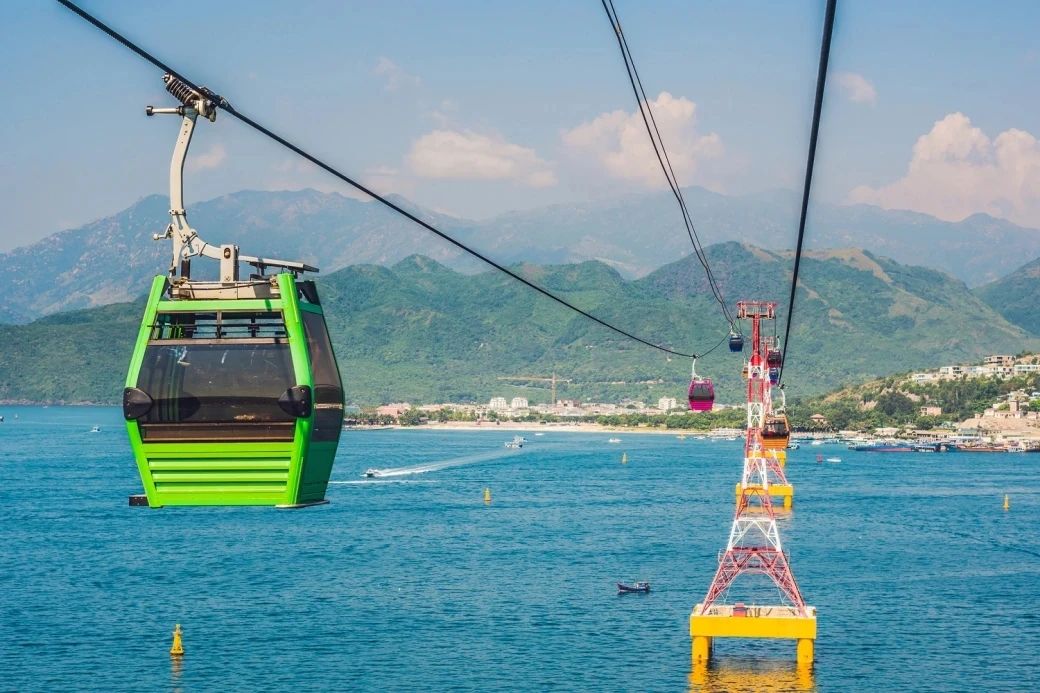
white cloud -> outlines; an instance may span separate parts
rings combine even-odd
[[[504,180],[514,180],[532,187],[546,187],[556,184],[556,176],[549,164],[537,156],[534,150],[511,143],[496,135],[490,136],[467,131],[435,130],[419,138],[413,145],[407,157],[408,166],[417,175],[428,178]]]
[[[836,77],[838,84],[843,90],[851,101],[858,103],[866,103],[872,105],[876,103],[877,93],[874,85],[863,76],[857,73],[847,72],[837,73]]]
[[[200,154],[189,156],[186,162],[186,168],[190,171],[200,171],[214,169],[222,165],[228,156],[225,147],[221,144],[217,143],[211,147],[205,152]]]
[[[927,213],[946,220],[956,221],[977,212],[983,212],[1027,226],[1040,227],[1040,143],[1031,133],[1011,128],[991,139],[964,114],[956,112],[936,122],[930,132],[917,139],[906,175],[891,184],[876,188],[860,186],[849,192],[851,202],[874,204],[887,208],[909,209]]]
[[[380,57],[373,69],[373,74],[384,79],[384,91],[389,92],[395,92],[406,87],[414,87],[420,85],[420,80],[417,76],[410,74],[393,61],[385,57]]]
[[[638,111],[629,112],[618,110],[602,114],[562,134],[563,143],[575,152],[591,156],[611,175],[618,178],[638,181],[648,186],[663,186],[667,184],[654,151],[649,141],[642,118]],[[661,92],[657,99],[649,102],[675,172],[681,185],[690,185],[703,160],[720,157],[723,150],[721,139],[716,133],[701,135],[696,130],[696,103],[682,97],[677,98],[666,92]]]

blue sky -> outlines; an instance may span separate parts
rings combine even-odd
[[[635,105],[610,28],[598,0],[559,2],[240,2],[83,0],[83,5],[191,77],[227,96],[239,109],[383,191],[396,191],[429,208],[476,218],[553,203],[581,202],[664,187],[652,171],[648,142],[633,128]],[[953,220],[981,210],[1040,228],[1040,50],[1034,33],[1040,25],[1040,3],[914,2],[840,0],[817,168],[817,199],[915,209]],[[167,164],[176,129],[173,118],[144,118],[143,106],[168,104],[157,71],[55,3],[18,0],[0,4],[0,76],[8,101],[0,150],[1,251],[120,210],[146,194],[166,191]],[[736,195],[801,184],[824,2],[617,2],[616,6],[679,169],[680,181]],[[187,185],[187,203],[246,188],[347,190],[226,116],[198,128]]]

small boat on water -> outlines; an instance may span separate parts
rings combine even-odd
[[[617,583],[618,594],[635,593],[649,593],[651,589],[650,587],[650,583],[645,581],[638,581],[631,585],[619,582]]]
[[[686,435],[682,434],[680,434],[675,437],[679,440],[686,440]]]
[[[827,456],[826,461],[832,463],[839,463],[843,460],[839,457],[834,456],[836,457],[828,457]]]
[[[849,449],[856,451],[879,452],[914,452],[913,445],[906,443],[895,443],[875,442],[858,445],[850,445]]]
[[[788,444],[786,449],[791,450],[797,450],[800,448],[800,444],[796,442],[792,442]]]
[[[621,442],[620,438],[613,437],[607,440],[607,442],[612,444],[616,444]]]
[[[544,436],[544,433],[542,432],[537,432],[533,434],[536,436]]]
[[[90,433],[99,433],[101,430],[99,426],[98,425],[94,425],[91,429]]]
[[[363,474],[364,477],[369,478],[373,478],[382,476],[382,471],[374,468],[368,468]]]
[[[514,436],[513,440],[505,443],[505,448],[517,449],[522,448],[524,443],[526,442],[526,439],[518,435]]]

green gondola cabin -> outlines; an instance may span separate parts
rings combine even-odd
[[[154,278],[123,391],[123,412],[145,495],[130,497],[134,505],[257,505],[299,507],[323,503],[343,423],[343,388],[315,283],[297,279],[301,273],[319,271],[303,263],[240,255],[238,245],[208,245],[188,224],[182,201],[184,161],[198,115],[215,120],[216,104],[172,75],[165,75],[166,89],[184,104],[175,108],[146,108],[146,114],[177,114],[183,121],[173,155],[170,179],[171,224],[155,238],[173,240],[173,256],[168,275]],[[191,278],[191,261],[195,256],[219,260],[220,273],[216,282]],[[256,272],[243,280],[239,278],[240,262],[254,266]],[[273,267],[280,273],[264,274]]]

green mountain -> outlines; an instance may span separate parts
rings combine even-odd
[[[360,262],[391,266],[413,253],[421,253],[461,271],[476,272],[484,269],[458,250],[377,203],[313,190],[291,191],[242,191],[190,205],[189,217],[194,227],[210,242],[239,244],[246,254],[302,260],[329,273]],[[23,323],[51,313],[131,300],[153,275],[169,265],[170,242],[154,242],[151,236],[169,223],[167,198],[153,194],[117,214],[53,235],[31,245],[0,254],[0,323]],[[653,193],[515,212],[476,222],[426,210],[396,196],[394,201],[500,261],[563,264],[598,259],[618,269],[625,277],[641,277],[691,251],[670,193]],[[807,242],[811,248],[860,247],[901,262],[919,262],[952,274],[973,286],[1002,277],[1025,257],[1040,256],[1040,233],[983,214],[953,224],[923,214],[865,206],[838,206],[816,203]],[[793,193],[777,191],[745,196],[725,196],[692,186],[683,192],[705,244],[737,240],[776,251],[794,244],[799,200]]]
[[[533,402],[548,401],[547,389],[498,379],[505,376],[545,376],[554,371],[575,382],[563,385],[559,396],[605,401],[634,397],[652,401],[663,396],[683,397],[690,363],[642,346],[584,319],[498,273],[461,274],[423,256],[412,256],[392,266],[354,265],[321,279],[320,288],[350,401],[365,404],[388,402],[484,401],[493,395],[525,395]],[[859,250],[816,252],[804,259],[785,377],[791,395],[813,394],[885,374],[975,359],[989,353],[1040,349],[1040,342],[995,313],[961,282],[937,271],[903,265]],[[131,303],[55,315],[27,325],[0,325],[0,400],[114,401],[119,397],[141,306]],[[594,314],[629,331],[682,351],[706,352],[726,336],[727,327],[707,290],[700,265],[688,256],[637,280],[628,280],[611,267],[595,261],[564,265],[516,265],[520,272]],[[790,278],[791,256],[731,242],[709,247],[710,260],[727,298],[780,298],[782,317]],[[717,378],[720,402],[741,401],[740,358],[722,345],[698,361],[698,372]]]
[[[1032,334],[1040,336],[1040,313],[1037,309],[1037,302],[1040,297],[1040,258],[1024,265],[1005,277],[976,289],[975,294],[1009,321],[1020,326]]]

